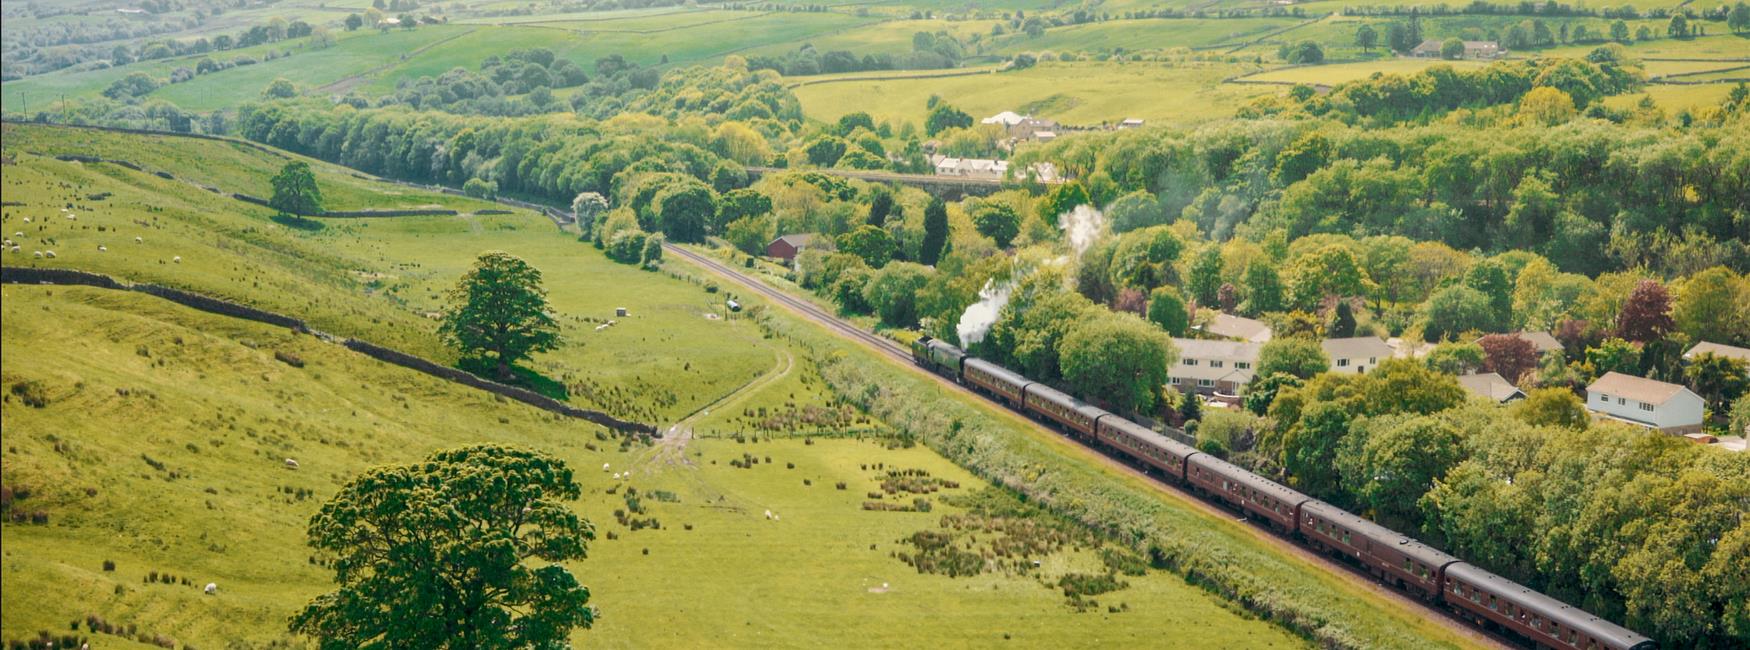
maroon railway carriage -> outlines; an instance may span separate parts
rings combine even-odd
[[[1117,415],[1109,415],[1098,420],[1097,428],[1099,440],[1176,480],[1184,481],[1186,460],[1198,452],[1193,448]]]
[[[1096,421],[1109,413],[1055,389],[1039,383],[1033,383],[1026,386],[1024,402],[1026,409],[1060,425],[1066,429],[1080,434],[1090,439],[1096,436]]]
[[[980,359],[967,357],[962,365],[961,374],[962,381],[996,397],[1008,405],[1018,407],[1023,403],[1024,390],[1032,382],[1019,374],[997,365]]]
[[[1460,559],[1320,500],[1311,500],[1301,506],[1299,532],[1315,548],[1350,559],[1387,582],[1424,600],[1434,600],[1441,592],[1440,576],[1442,570]]]
[[[1285,531],[1293,531],[1298,521],[1300,505],[1311,499],[1298,492],[1207,454],[1200,453],[1190,457],[1186,464],[1186,481],[1195,487],[1249,513],[1260,516],[1273,526]]]
[[[1576,648],[1582,650],[1653,650],[1657,645],[1646,637],[1470,564],[1461,562],[1448,566],[1444,573],[1443,601],[1480,621],[1486,621],[1531,640],[1539,647],[1560,648]]]

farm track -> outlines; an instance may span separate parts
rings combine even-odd
[[[674,244],[664,243],[665,252],[682,258],[724,279],[745,287],[797,314],[877,352],[891,357],[905,366],[932,378],[941,386],[985,401],[1006,411],[1010,408],[956,382],[915,367],[908,348],[841,319],[819,306],[764,283],[712,258]],[[1256,526],[1241,526],[1256,539],[1287,555],[1307,563],[1322,566],[1334,575],[1347,577],[1349,581],[1409,610],[1421,610],[1467,640],[1484,647],[1509,648],[1513,646],[1501,638],[1475,627],[1447,610],[1430,606],[1380,583],[1362,570],[1299,545],[1285,535]],[[1233,519],[1236,513],[1178,486],[1166,482],[1140,468],[1082,440],[1070,437],[1093,460],[1112,470],[1143,479],[1160,493],[1210,516]],[[1062,438],[1057,431],[1022,415],[1038,432]]]

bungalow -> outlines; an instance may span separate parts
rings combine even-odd
[[[1273,336],[1271,328],[1261,321],[1218,312],[1215,317],[1203,327],[1203,331],[1211,335],[1229,339],[1258,343],[1268,342]]]
[[[1525,393],[1496,373],[1485,373],[1464,375],[1457,378],[1459,383],[1463,388],[1477,397],[1499,404],[1511,403],[1525,398]]]
[[[1609,371],[1587,387],[1587,407],[1595,416],[1624,422],[1673,434],[1687,434],[1701,431],[1705,408],[1704,399],[1684,386]]]
[[[1117,128],[1122,129],[1138,128],[1144,125],[1144,120],[1139,118],[1127,118],[1120,122]]]
[[[810,245],[816,239],[814,234],[790,234],[779,237],[768,244],[765,249],[766,256],[787,261],[793,260],[799,252]]]
[[[1001,180],[1006,176],[1009,165],[1007,161],[984,159],[941,157],[935,161],[935,174],[939,176],[949,176],[993,180]]]
[[[1461,59],[1497,59],[1502,57],[1508,52],[1495,41],[1462,41],[1464,47]],[[1444,41],[1435,39],[1427,39],[1410,51],[1411,56],[1421,58],[1443,58]]]
[[[1375,368],[1382,361],[1393,357],[1396,351],[1376,336],[1333,339],[1324,339],[1322,346],[1331,363],[1330,372],[1364,374],[1368,369]]]
[[[1183,394],[1202,394],[1239,395],[1255,375],[1255,368],[1261,347],[1261,343],[1174,338],[1173,342],[1180,352],[1180,361],[1169,370],[1169,383]]]
[[[1750,365],[1750,349],[1708,342],[1704,341],[1696,344],[1682,356],[1685,361],[1692,361],[1697,357],[1703,354],[1712,354],[1716,356],[1735,359]]]

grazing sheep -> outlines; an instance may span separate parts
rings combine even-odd
[[[34,257],[39,259],[44,257],[44,255],[42,251],[34,251]]]
[[[764,515],[768,520],[773,518],[773,513],[769,509],[764,511]]]
[[[218,589],[216,583],[207,583],[204,589],[204,593],[208,595],[216,595]]]
[[[605,471],[609,471],[610,465],[609,463],[604,463],[602,467],[602,471],[607,472]]]
[[[619,473],[614,473],[612,478],[617,481],[620,480],[622,475]]]
[[[56,253],[52,250],[48,250],[50,251],[46,251],[45,256],[47,258],[52,259],[56,258]]]
[[[17,253],[21,252],[21,247],[15,244],[11,246],[10,251],[13,253]]]
[[[773,521],[777,521],[781,520],[781,519],[780,515],[776,514],[772,514],[772,519]]]
[[[24,223],[31,223],[31,220],[32,221],[30,217],[24,217],[23,220]]]
[[[14,233],[14,237],[17,237],[22,238],[25,234],[25,233],[21,231],[17,231]]]
[[[143,243],[143,237],[137,236],[133,240],[137,243]]]
[[[107,247],[104,245],[99,245],[98,247],[98,251],[101,252],[107,252]]]
[[[179,256],[174,256],[172,260],[173,263],[177,263],[179,264],[182,260],[183,259]]]
[[[299,468],[299,463],[295,460],[290,458],[286,458],[284,462],[286,467],[294,470]]]
[[[67,216],[66,214],[66,219],[72,221],[76,221],[77,219],[76,215],[72,214],[68,214]]]

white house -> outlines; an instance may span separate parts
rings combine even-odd
[[[1239,395],[1254,376],[1262,343],[1174,338],[1173,342],[1180,352],[1180,361],[1169,369],[1169,382],[1182,393]]]
[[[945,176],[997,180],[1003,179],[1006,175],[1009,165],[1007,161],[983,159],[940,157],[934,163],[936,176]]]
[[[1478,397],[1500,404],[1508,403],[1524,399],[1525,394],[1497,373],[1486,373],[1463,375],[1457,378],[1460,385],[1469,392]]]
[[[1006,128],[1018,124],[1029,117],[1025,116],[1009,111],[1004,111],[990,117],[981,119],[981,124],[999,124]]]
[[[1385,360],[1393,357],[1396,351],[1376,336],[1332,339],[1325,339],[1322,343],[1323,349],[1330,361],[1330,372],[1362,374],[1376,367]]]
[[[1735,359],[1750,365],[1750,349],[1704,341],[1697,344],[1683,354],[1684,361],[1692,361],[1700,355],[1710,353],[1716,356]]]
[[[1683,386],[1609,371],[1587,387],[1587,408],[1597,416],[1625,422],[1674,434],[1687,434],[1701,431],[1704,417],[1705,404],[1701,397]]]

